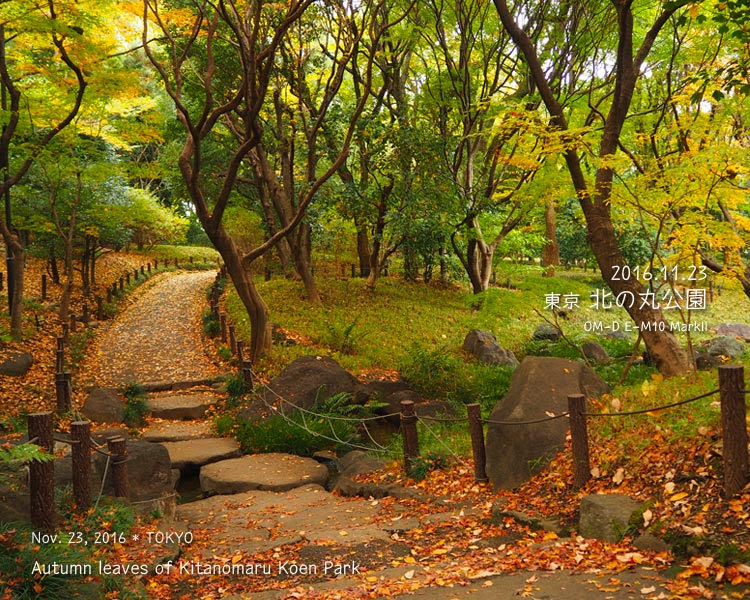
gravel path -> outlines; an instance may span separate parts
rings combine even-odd
[[[202,349],[201,316],[207,305],[205,293],[216,274],[211,271],[174,273],[162,276],[136,298],[97,338],[86,369],[99,385],[118,387],[129,382],[148,383],[193,380],[210,377],[218,373],[218,369],[208,358]]]

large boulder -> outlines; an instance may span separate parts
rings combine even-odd
[[[123,422],[124,416],[125,403],[123,399],[116,389],[110,388],[95,388],[89,394],[81,410],[84,415],[93,422],[114,423],[119,423]]]
[[[5,357],[0,360],[0,375],[13,376],[21,376],[25,375],[33,364],[33,357],[30,353],[22,351],[14,352]]]
[[[517,367],[519,363],[512,351],[507,350],[503,348],[498,344],[494,334],[489,331],[474,329],[469,332],[466,337],[463,344],[463,350],[472,355],[485,364],[498,365],[502,366]]]
[[[589,398],[598,396],[608,391],[606,383],[590,368],[579,362],[560,358],[527,356],[513,374],[508,392],[491,413],[490,420],[506,423],[532,421],[545,418],[551,414],[558,415],[568,410],[567,395],[581,393]],[[504,489],[512,489],[529,480],[531,476],[543,468],[545,463],[564,447],[568,423],[567,417],[530,424],[490,424],[487,433],[487,473],[494,487]]]
[[[728,336],[741,339],[747,342],[750,342],[750,325],[741,323],[723,323],[716,326],[716,331],[719,336]]]
[[[344,369],[333,359],[329,357],[311,356],[303,356],[290,363],[281,373],[268,384],[271,391],[265,388],[261,391],[262,399],[269,403],[274,403],[278,400],[278,396],[297,406],[308,409],[312,407],[317,398],[322,400],[340,393],[351,393],[353,403],[363,403],[367,401],[369,395],[364,385],[360,383],[358,379]],[[295,408],[288,403],[285,407],[286,413]]]
[[[172,473],[172,467],[169,453],[164,445],[136,440],[128,440],[126,446],[128,455],[127,468],[129,492],[128,499],[135,502],[160,498],[173,494],[177,480]],[[107,456],[97,453],[94,458],[96,477],[100,482],[106,467],[107,475],[105,483],[105,493],[111,494],[113,490],[112,479],[112,464],[107,469]]]

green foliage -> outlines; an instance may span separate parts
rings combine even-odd
[[[475,362],[467,362],[444,348],[429,350],[415,344],[410,350],[408,357],[402,362],[399,368],[402,375],[413,387],[418,392],[427,398],[448,400],[463,404],[479,402],[485,411],[489,411],[505,394],[509,386],[513,370],[508,367],[486,365]]]
[[[246,384],[242,373],[240,372],[228,377],[226,381],[226,390],[230,397],[235,400],[240,398],[248,392]]]
[[[411,460],[409,472],[409,476],[418,481],[422,481],[428,476],[430,472],[447,468],[449,464],[448,457],[444,454],[433,451],[429,451]]]
[[[208,310],[210,311],[205,311],[202,315],[203,328],[205,333],[211,337],[215,337],[219,335],[220,331],[220,323],[212,311]]]
[[[236,421],[232,415],[228,414],[220,414],[214,420],[214,427],[218,436],[222,437],[232,435],[235,429]]]
[[[355,331],[358,324],[358,318],[354,318],[353,321],[340,323],[333,321],[328,321],[325,323],[326,331],[323,337],[323,341],[326,345],[335,350],[350,355],[356,353],[358,343],[368,334],[365,332],[359,332]]]
[[[18,461],[23,462],[46,462],[54,460],[54,456],[46,452],[39,445],[28,443],[24,443],[5,449],[0,448],[0,462],[7,463]]]
[[[128,398],[124,407],[123,422],[129,427],[140,427],[144,424],[146,415],[149,413],[148,403],[140,397],[135,397],[133,398]]]
[[[119,390],[126,398],[131,399],[142,397],[146,394],[146,388],[141,384],[137,382],[129,382],[122,386]]]
[[[223,360],[227,362],[231,362],[232,357],[231,348],[223,344],[218,346],[216,350],[219,357]]]
[[[329,420],[324,418],[303,417],[299,412],[287,417],[276,415],[257,422],[240,422],[235,431],[235,436],[239,443],[243,453],[285,452],[302,456],[309,456],[321,449],[345,449],[346,445],[330,440],[337,437],[347,442],[356,438],[356,429],[351,422]]]

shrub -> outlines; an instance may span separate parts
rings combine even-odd
[[[246,384],[242,373],[237,373],[226,379],[226,390],[230,397],[235,400],[242,397],[248,392]]]
[[[424,480],[431,471],[448,468],[448,460],[447,456],[441,453],[432,451],[428,451],[423,455],[412,459],[410,464],[409,475],[417,481]]]
[[[142,397],[146,394],[146,388],[142,384],[135,382],[128,382],[118,390],[128,399],[132,399]]]
[[[357,332],[356,328],[359,320],[355,318],[351,323],[326,322],[325,326],[326,330],[323,336],[323,342],[331,348],[344,354],[356,354],[358,343],[366,336],[366,332]]]
[[[149,411],[147,403],[141,398],[131,398],[126,401],[124,409],[123,422],[129,427],[140,427],[144,425],[145,417]]]
[[[207,311],[202,314],[202,319],[204,331],[208,336],[212,337],[216,337],[220,332],[220,323],[212,311]]]

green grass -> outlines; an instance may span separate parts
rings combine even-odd
[[[210,262],[215,262],[220,256],[218,252],[213,248],[200,246],[184,246],[162,245],[156,245],[144,254],[160,259],[164,258],[169,259],[177,258],[181,261],[187,261],[192,257],[195,262],[203,262],[204,259]]]

